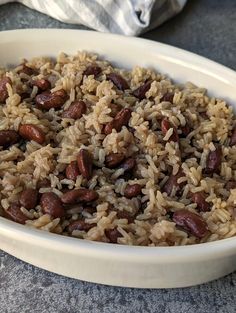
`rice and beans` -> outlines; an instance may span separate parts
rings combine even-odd
[[[68,236],[111,243],[148,246],[168,246],[193,244],[227,238],[236,235],[236,125],[233,110],[224,100],[210,97],[205,90],[190,83],[183,85],[174,84],[169,78],[153,70],[137,67],[130,71],[113,67],[109,62],[100,60],[96,55],[80,52],[74,56],[60,54],[56,60],[45,58],[36,58],[30,61],[24,60],[17,68],[0,70],[0,213],[3,217],[28,226]]]

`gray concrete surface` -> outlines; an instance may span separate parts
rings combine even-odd
[[[9,255],[0,251],[0,313],[62,313],[69,312],[114,313],[131,312],[141,313],[145,312],[150,313],[158,312],[165,313],[231,313],[236,312],[236,273],[210,283],[195,287],[169,290],[149,290],[111,287],[84,282],[67,278],[47,272],[20,261]],[[232,68],[236,70],[236,0],[189,0],[187,5],[183,12],[157,29],[143,35],[143,37],[174,45],[200,54]],[[23,28],[39,28],[43,27],[54,28],[72,28],[85,29],[85,27],[61,23],[40,13],[31,10],[19,4],[12,3],[0,6],[0,30]]]

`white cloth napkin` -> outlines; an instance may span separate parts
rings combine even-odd
[[[102,32],[109,32],[128,35],[132,36],[140,34],[158,26],[168,19],[180,12],[184,6],[187,0],[19,0],[17,1],[33,9],[37,10],[65,23],[77,24],[81,24]],[[0,4],[15,1],[9,0],[0,0]]]

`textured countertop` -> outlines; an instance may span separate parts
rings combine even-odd
[[[149,290],[112,287],[89,283],[67,278],[47,272],[25,263],[5,253],[0,250],[0,313],[49,313],[100,312],[113,313],[132,312],[141,313],[145,312],[178,313],[196,312],[209,313],[231,313],[236,312],[236,273],[210,283],[190,288],[176,289]],[[232,68],[236,70],[236,1],[232,0],[189,0],[183,12],[157,29],[143,35],[143,37],[180,47],[207,57]],[[0,30],[23,28],[70,28],[85,29],[85,27],[61,23],[40,13],[31,10],[19,4],[13,3],[0,6]]]

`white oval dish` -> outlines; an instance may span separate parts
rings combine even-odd
[[[196,245],[179,247],[138,247],[101,243],[60,236],[40,231],[0,218],[0,248],[16,257],[34,265],[53,272],[67,276],[93,282],[126,287],[153,288],[163,288],[184,287],[202,283],[218,278],[231,272],[236,269],[236,238],[232,238],[214,242]],[[94,32],[76,30],[32,29],[0,32],[0,66],[17,65],[21,57],[30,58],[36,56],[55,56],[62,51],[73,54],[78,50],[85,50],[97,53],[114,64],[129,68],[136,65],[154,68],[168,75],[178,82],[190,81],[202,87],[206,87],[211,95],[223,98],[236,107],[236,96],[235,92],[236,78],[236,72],[200,56],[163,44],[142,39]]]

